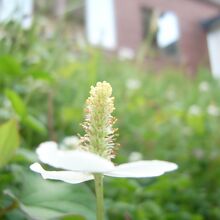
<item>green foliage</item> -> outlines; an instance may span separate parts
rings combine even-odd
[[[36,118],[29,114],[28,113],[26,105],[22,99],[14,91],[7,89],[6,92],[5,92],[8,98],[11,102],[13,108],[17,115],[23,123],[27,126],[43,135],[45,135],[47,131],[46,130],[45,126],[38,120]]]
[[[19,136],[17,126],[17,124],[15,120],[11,120],[5,123],[0,126],[0,168],[1,168],[8,163],[8,161],[12,158],[15,153],[16,150],[19,146]]]
[[[41,31],[42,23],[28,31],[23,31],[14,26],[10,26],[0,44],[2,54],[0,58],[0,121],[5,121],[15,116],[19,119],[20,126],[21,142],[19,151],[15,158],[0,171],[0,191],[9,188],[20,205],[20,209],[14,209],[3,216],[7,219],[28,219],[27,214],[36,215],[45,214],[42,210],[36,214],[35,210],[40,208],[37,200],[43,203],[43,208],[49,208],[53,207],[55,212],[70,214],[70,211],[79,211],[79,217],[64,217],[60,219],[92,219],[94,215],[94,201],[90,190],[88,199],[85,195],[89,189],[84,186],[69,186],[55,182],[41,181],[40,177],[27,171],[18,182],[14,177],[17,171],[11,167],[14,163],[27,168],[33,159],[33,152],[37,145],[43,141],[54,139],[60,142],[65,136],[83,134],[80,124],[83,120],[83,114],[84,103],[88,95],[89,87],[99,81],[108,81],[112,85],[115,98],[115,115],[118,119],[119,134],[118,141],[121,145],[118,156],[114,162],[119,163],[128,161],[130,155],[133,151],[141,152],[143,159],[158,159],[176,162],[180,166],[177,171],[158,178],[138,180],[105,178],[105,191],[107,215],[108,219],[125,220],[129,219],[148,220],[220,220],[220,191],[219,187],[220,183],[220,139],[219,135],[220,123],[220,106],[219,81],[212,78],[209,72],[203,67],[193,79],[186,76],[180,71],[165,68],[161,73],[156,73],[147,67],[136,66],[133,61],[122,61],[105,54],[101,51],[74,43],[65,31],[54,32],[50,38],[43,36]],[[0,209],[7,208],[11,201],[0,194]],[[50,197],[55,200],[46,207],[42,200],[48,201]],[[82,201],[82,209],[77,207],[80,197]],[[64,205],[65,200],[68,204]]]
[[[17,93],[11,90],[7,89],[5,93],[6,93],[7,96],[11,102],[13,107],[15,111],[21,119],[25,118],[27,115],[27,111],[26,106],[22,99],[21,99]]]
[[[76,220],[95,220],[95,207],[93,202],[95,198],[89,189],[84,185],[74,185],[74,186],[63,183],[51,181],[46,181],[40,178],[37,175],[16,166],[12,168],[12,169],[15,174],[15,182],[19,184],[19,188],[5,191],[5,194],[12,198],[13,200],[17,202],[19,208],[27,217],[31,219],[42,220],[56,219],[69,220],[73,219]],[[7,215],[10,217],[10,213]]]

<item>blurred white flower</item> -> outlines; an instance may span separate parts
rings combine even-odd
[[[192,115],[200,115],[201,113],[201,108],[197,105],[193,105],[189,107],[188,113]]]
[[[135,55],[134,51],[130,48],[121,48],[120,50],[119,48],[118,55],[120,60],[129,60],[134,59]]]
[[[143,159],[143,155],[139,152],[134,152],[136,151],[132,152],[131,152],[128,159],[130,163],[131,162],[141,160]]]
[[[139,80],[135,79],[128,79],[126,82],[126,87],[131,90],[136,90],[140,88],[141,84],[141,82]]]
[[[214,116],[219,116],[220,114],[220,110],[216,105],[212,104],[210,104],[207,109],[208,114]]]
[[[61,144],[61,148],[62,148],[66,149],[64,148],[71,149],[76,149],[79,145],[79,141],[80,141],[78,137],[76,136],[68,136],[64,138]]]
[[[199,90],[202,92],[207,92],[209,89],[209,83],[206,81],[202,81],[199,85]]]

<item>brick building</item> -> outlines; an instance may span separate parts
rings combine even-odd
[[[118,51],[125,50],[136,53],[148,40],[150,37],[150,42],[158,53],[156,55],[165,59],[173,60],[177,63],[185,67],[188,71],[193,73],[199,65],[209,62],[207,39],[207,31],[204,29],[202,24],[206,21],[212,19],[220,14],[220,5],[218,1],[213,2],[205,0],[102,0],[102,5],[97,8],[98,0],[86,0],[86,16],[89,21],[89,25],[87,22],[87,35],[89,42],[95,45],[100,45],[106,48]],[[158,46],[158,35],[157,37],[158,29],[154,29],[152,23],[158,24],[157,20],[162,18],[166,12],[176,16],[176,24],[178,21],[178,35],[172,43],[161,47]],[[168,38],[172,31],[164,22],[165,28],[167,27]],[[94,13],[98,19],[92,20]],[[92,7],[96,7],[96,10],[92,11]],[[94,25],[97,20],[98,25]],[[153,40],[156,36],[157,40]]]

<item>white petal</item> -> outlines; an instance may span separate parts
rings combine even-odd
[[[115,170],[105,173],[105,175],[115,177],[126,177],[137,178],[152,177],[159,176],[165,173],[166,172],[171,171],[177,169],[177,165],[174,163],[169,162],[165,161],[151,160],[153,161],[140,161],[122,164],[118,166],[115,167]]]
[[[57,143],[53,141],[49,141],[41,143],[37,149],[37,154],[39,150],[39,153],[43,148],[44,152],[49,152],[56,151],[58,147]]]
[[[37,154],[38,154],[40,160],[44,163],[48,164],[57,168],[67,169],[68,170],[84,172],[93,173],[99,173],[108,172],[114,169],[114,164],[108,160],[97,155],[89,152],[76,150],[59,150],[56,143],[54,142],[45,142],[40,145],[37,150]]]
[[[40,173],[43,178],[45,179],[49,179],[60,180],[68,183],[75,184],[83,182],[94,179],[93,175],[78,172],[68,171],[48,171],[44,170],[40,164],[39,163],[35,163],[30,166],[30,169],[35,172]]]

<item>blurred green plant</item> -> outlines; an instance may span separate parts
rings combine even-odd
[[[201,68],[198,73],[193,79],[184,75],[181,70],[173,69],[163,69],[160,74],[153,72],[149,63],[146,67],[136,66],[134,61],[119,60],[97,49],[90,48],[85,44],[74,43],[68,32],[62,31],[46,35],[43,27],[46,23],[44,19],[40,21],[31,30],[23,31],[12,25],[3,28],[0,43],[0,123],[4,122],[16,116],[20,124],[20,147],[17,156],[1,169],[0,182],[1,191],[11,186],[19,188],[13,176],[11,165],[16,164],[27,167],[33,160],[33,150],[42,141],[52,139],[59,142],[66,135],[82,133],[79,123],[84,119],[82,110],[90,87],[94,82],[106,80],[114,87],[114,94],[116,98],[116,117],[120,119],[117,125],[120,131],[119,141],[122,145],[116,163],[125,162],[134,149],[148,159],[158,158],[173,161],[179,164],[180,171],[171,175],[161,177],[157,180],[145,180],[141,181],[123,180],[116,182],[106,177],[105,197],[109,199],[106,203],[108,219],[126,220],[130,219],[147,220],[163,219],[168,220],[180,219],[187,220],[220,220],[220,203],[220,169],[216,169],[220,166],[220,138],[218,132],[220,128],[220,106],[219,81],[212,78],[210,72],[205,68]],[[4,219],[17,219],[20,214],[23,219],[28,219],[17,208],[15,217],[4,216]],[[40,129],[25,121],[32,116],[40,125]],[[1,197],[1,209],[10,204],[6,198]],[[128,197],[135,192],[135,197]],[[135,198],[131,205],[131,198]],[[21,118],[25,111],[26,116]],[[17,198],[22,201],[16,193]]]

